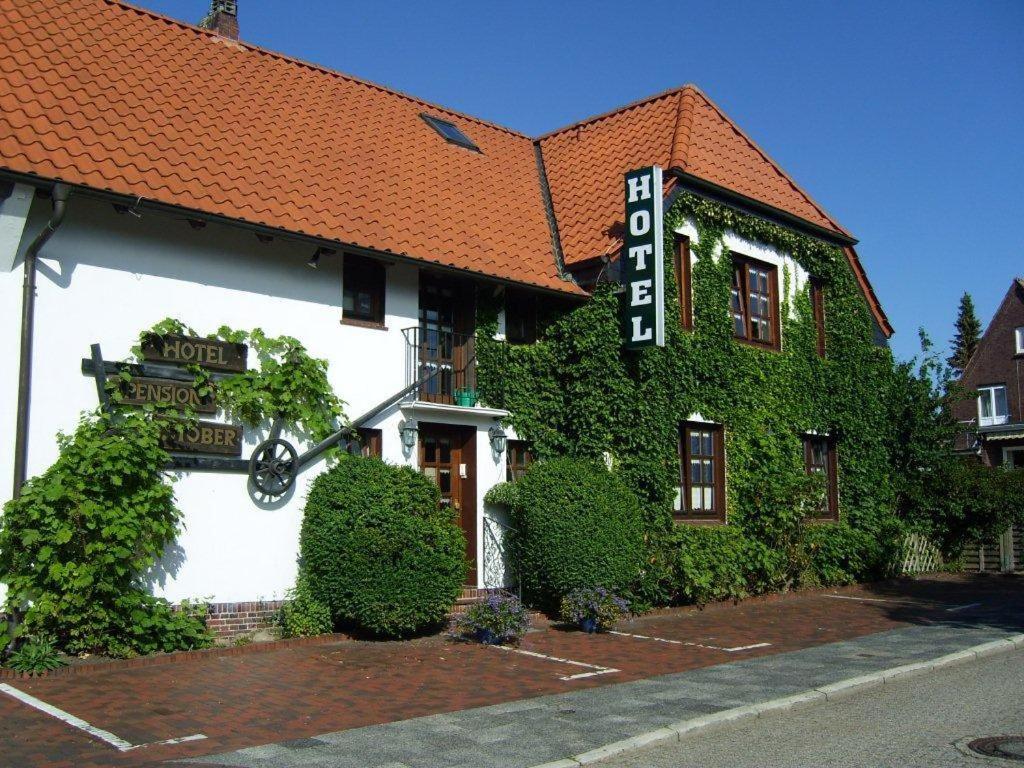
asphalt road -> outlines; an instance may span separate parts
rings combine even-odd
[[[956,746],[979,736],[1024,735],[1024,651],[1017,651],[864,690],[836,701],[781,713],[687,738],[679,742],[636,751],[599,763],[606,768],[795,768],[839,766],[938,768],[1001,766],[1011,768],[1024,762],[968,756]]]

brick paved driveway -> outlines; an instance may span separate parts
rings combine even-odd
[[[386,722],[683,671],[751,657],[800,649],[914,624],[996,624],[1024,630],[1024,582],[1017,578],[948,576],[822,592],[810,592],[708,607],[657,612],[620,625],[618,634],[589,636],[546,626],[524,638],[520,653],[431,637],[403,643],[338,640],[231,656],[216,656],[157,666],[118,670],[116,665],[87,675],[31,680],[9,680],[5,683],[131,743],[153,745],[123,752],[7,695],[0,694],[0,766],[78,766],[141,765]],[[199,733],[206,739],[171,745],[153,743]]]

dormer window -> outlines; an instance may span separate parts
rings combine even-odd
[[[480,150],[468,136],[456,125],[446,120],[422,113],[421,117],[424,121],[438,132],[446,141],[480,153]]]

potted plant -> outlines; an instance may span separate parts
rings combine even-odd
[[[490,595],[485,601],[469,606],[463,614],[455,619],[454,632],[457,636],[478,641],[484,644],[497,645],[517,642],[530,627],[529,614],[518,598],[506,592],[497,592]]]
[[[466,387],[467,388],[456,388],[454,394],[456,404],[463,407],[472,407],[476,405],[478,399],[476,391],[474,389]]]
[[[576,625],[584,632],[591,633],[611,629],[619,619],[629,612],[629,602],[601,587],[575,589],[563,598],[560,613],[562,620]]]

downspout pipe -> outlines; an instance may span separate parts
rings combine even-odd
[[[64,183],[56,183],[52,190],[53,212],[45,227],[34,239],[25,252],[20,347],[20,356],[13,489],[12,498],[18,498],[27,476],[28,440],[31,390],[35,298],[38,254],[61,225],[65,217],[71,188]]]

